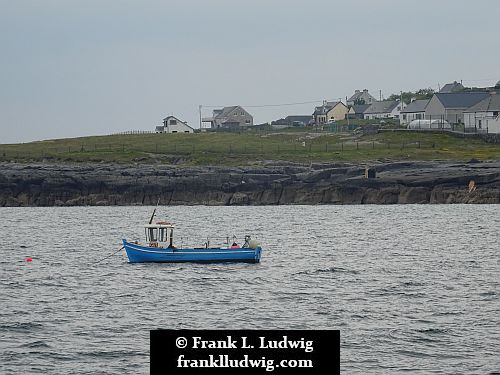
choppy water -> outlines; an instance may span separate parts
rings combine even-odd
[[[175,222],[183,235],[202,245],[208,234],[223,236],[250,232],[260,239],[264,249],[262,263],[205,265],[191,264],[128,264],[122,253],[95,265],[88,265],[120,248],[120,238],[142,238],[141,224],[150,216],[151,207],[1,208],[0,236],[0,374],[38,373],[71,374],[76,373],[145,374],[149,373],[149,330],[159,328],[246,329],[309,329],[332,328],[341,330],[341,367],[344,374],[391,374],[396,373],[433,374],[491,374],[500,372],[499,235],[500,222],[499,205],[406,205],[399,206],[168,207],[158,210]],[[33,263],[24,262],[27,256],[33,257]]]

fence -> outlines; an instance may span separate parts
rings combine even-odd
[[[147,146],[138,146],[123,144],[96,144],[92,145],[82,144],[77,146],[57,147],[49,147],[37,150],[21,151],[0,148],[0,160],[23,159],[40,159],[49,158],[64,159],[78,159],[78,156],[94,156],[95,152],[102,155],[109,154],[114,157],[131,153],[153,154],[175,156],[199,154],[212,155],[238,155],[242,156],[263,155],[274,155],[278,154],[297,156],[308,154],[329,154],[358,151],[362,152],[378,150],[431,149],[436,147],[436,143],[416,140],[409,142],[379,142],[375,141],[326,143],[312,143],[276,144],[246,145],[219,144],[215,145],[181,144],[170,145],[157,143]]]

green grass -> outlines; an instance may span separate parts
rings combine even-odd
[[[167,163],[195,165],[244,165],[260,163],[267,160],[301,162],[353,162],[379,160],[468,160],[472,158],[483,160],[500,160],[500,145],[489,144],[474,138],[461,138],[446,134],[414,132],[383,132],[372,135],[357,135],[342,133],[315,132],[299,129],[283,131],[257,131],[245,133],[152,134],[122,135],[99,136],[50,140],[20,144],[0,145],[0,161],[32,162],[41,161],[66,162]]]

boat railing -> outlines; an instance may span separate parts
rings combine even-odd
[[[193,239],[186,237],[178,237],[174,241],[174,245],[179,248],[208,248],[231,247],[234,242],[241,247],[243,247],[245,240],[237,237],[233,235],[234,236],[218,237],[210,237],[200,238],[198,242],[193,244]]]

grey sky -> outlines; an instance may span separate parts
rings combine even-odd
[[[393,0],[357,1],[312,0],[304,1],[282,0],[230,0],[200,1],[192,0],[138,1],[0,0],[0,143],[112,133],[129,130],[153,130],[166,115],[173,114],[198,128],[198,105],[258,105],[288,103],[340,98],[351,95],[355,89],[367,88],[377,98],[380,89],[385,97],[396,92],[441,85],[451,81],[463,79],[465,85],[491,85],[500,79],[500,22],[500,2],[496,0],[459,1],[455,0],[424,0],[405,2]],[[248,108],[257,123],[270,121],[287,115],[312,113],[314,104],[280,107]],[[203,115],[208,116],[211,110],[205,107]]]

